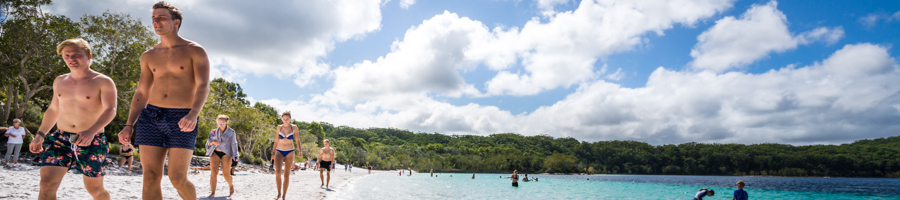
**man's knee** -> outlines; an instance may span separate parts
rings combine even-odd
[[[96,197],[101,197],[109,194],[107,190],[101,186],[97,186],[89,187],[86,186],[86,188],[89,194],[93,197],[98,198]]]
[[[45,180],[41,180],[39,185],[41,190],[42,189],[50,190],[54,191],[60,186],[60,182],[59,181]]]

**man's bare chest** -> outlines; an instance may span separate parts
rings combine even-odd
[[[57,97],[61,103],[68,104],[74,103],[76,104],[91,103],[95,103],[100,101],[100,90],[98,84],[92,81],[86,80],[78,81],[68,80],[64,80],[58,84],[56,89]]]

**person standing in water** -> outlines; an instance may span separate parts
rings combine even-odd
[[[473,173],[472,178],[473,179],[475,179],[475,173]]]
[[[433,169],[430,169],[430,176],[433,177],[434,176],[433,173]]]
[[[217,122],[217,128],[209,133],[209,138],[207,143],[205,146],[207,151],[206,155],[209,156],[211,176],[210,181],[211,193],[209,197],[215,197],[217,181],[219,167],[221,166],[224,177],[229,186],[229,197],[234,193],[234,188],[232,178],[232,165],[239,157],[238,145],[236,138],[236,132],[228,126],[229,117],[225,115],[219,115],[216,120]]]
[[[38,199],[56,199],[56,193],[66,173],[72,168],[82,173],[85,188],[94,199],[110,199],[110,194],[104,187],[104,170],[109,149],[108,142],[103,131],[116,115],[117,90],[112,79],[102,74],[90,69],[92,56],[90,46],[87,41],[79,38],[62,41],[57,48],[57,53],[61,55],[70,73],[56,77],[52,85],[52,99],[44,114],[40,128],[29,146],[32,153],[40,153],[40,179]],[[56,124],[57,131],[45,135]]]
[[[167,169],[169,179],[181,198],[191,200],[197,198],[195,185],[187,178],[197,134],[197,124],[201,110],[209,94],[210,63],[204,48],[195,42],[183,38],[178,35],[183,21],[181,10],[161,0],[152,7],[152,25],[156,34],[160,36],[160,43],[143,53],[140,60],[140,78],[131,103],[130,112],[123,129],[118,135],[119,141],[124,144],[129,144],[132,135],[140,149],[143,174],[142,199],[151,200],[162,199],[161,181],[164,175],[164,169]]]
[[[277,198],[285,199],[287,190],[289,183],[290,172],[294,162],[294,157],[302,157],[302,148],[298,137],[299,129],[296,125],[290,123],[291,121],[291,111],[285,111],[281,116],[283,124],[276,127],[276,133],[273,151],[275,162],[274,166],[276,178],[276,185],[278,190],[278,194]],[[294,143],[297,143],[297,148],[295,152]],[[300,156],[294,156],[298,154]]]
[[[323,182],[320,186],[325,186],[325,188],[328,188],[330,183],[330,173],[333,169],[332,161],[334,162],[335,153],[333,148],[330,147],[328,139],[323,140],[324,146],[319,152],[318,163],[320,175],[320,180]],[[328,171],[327,176],[327,182],[324,178],[323,174],[326,170]]]
[[[512,186],[514,187],[518,187],[518,181],[519,177],[517,173],[517,170],[514,170],[513,174],[509,177],[512,181]]]

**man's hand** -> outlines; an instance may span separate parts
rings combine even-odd
[[[41,153],[43,150],[42,144],[44,139],[43,137],[39,136],[35,136],[30,144],[29,148],[31,152],[37,154],[37,153]]]
[[[127,126],[121,130],[118,134],[118,138],[120,143],[124,145],[126,145],[130,144],[130,140],[133,134],[133,129],[130,127],[132,126]]]
[[[78,133],[78,137],[76,141],[73,145],[81,146],[83,147],[90,146],[95,136],[100,131],[83,131]]]
[[[197,116],[194,116],[188,115],[184,117],[178,122],[179,127],[180,127],[182,132],[189,132],[194,130],[196,126],[197,120]]]

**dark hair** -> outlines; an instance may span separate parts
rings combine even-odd
[[[285,116],[289,116],[287,117],[291,118],[291,112],[290,111],[286,111],[282,113],[282,117]]]
[[[153,5],[153,10],[161,8],[166,9],[168,10],[174,21],[176,19],[180,21],[179,25],[178,23],[178,27],[179,29],[181,25],[183,22],[182,13],[179,9],[172,5],[164,1],[161,1]]]

